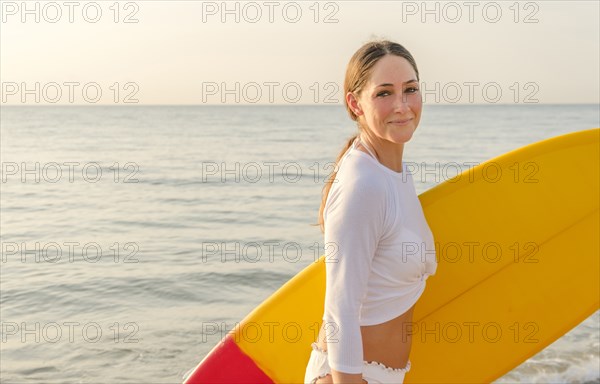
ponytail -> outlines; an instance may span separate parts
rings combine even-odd
[[[354,134],[346,143],[343,148],[338,155],[336,159],[334,169],[327,179],[324,186],[322,190],[322,198],[318,216],[318,223],[312,225],[319,225],[323,233],[324,231],[324,222],[323,215],[325,206],[329,192],[334,181],[337,175],[339,163],[341,159],[345,153],[350,147],[354,141],[358,136],[358,134]]]

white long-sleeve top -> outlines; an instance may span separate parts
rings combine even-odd
[[[412,177],[404,162],[400,173],[382,165],[375,157],[356,149],[357,139],[340,160],[336,177],[327,197],[324,213],[324,235],[326,278],[325,305],[323,319],[326,323],[327,350],[330,367],[337,371],[354,374],[362,372],[363,358],[363,348],[360,326],[379,324],[390,320],[402,314],[412,307],[424,291],[427,277],[434,274],[437,268],[434,239],[423,213],[421,205],[415,190]]]

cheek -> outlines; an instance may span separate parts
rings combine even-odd
[[[410,107],[415,114],[420,114],[420,113],[422,109],[422,100],[420,96],[420,94],[416,94],[411,99],[409,103]]]
[[[388,98],[381,99],[375,106],[373,112],[375,117],[378,118],[384,118],[390,114],[393,113],[394,109],[394,103],[392,98],[388,96]]]
[[[378,121],[384,113],[385,109],[385,104],[383,100],[379,100],[368,106],[370,107],[365,111],[367,120],[368,120],[372,123]]]

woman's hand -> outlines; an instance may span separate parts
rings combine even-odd
[[[316,380],[315,384],[333,384],[344,383],[342,384],[351,383],[357,383],[368,384],[367,380],[362,379],[362,374],[347,374],[336,372],[336,377],[338,377],[337,381],[334,381],[331,374],[328,374],[324,377]],[[356,381],[355,377],[360,377],[360,381]]]
[[[333,384],[368,384],[368,382],[362,378],[362,374],[349,374],[341,372],[336,371],[332,369]]]

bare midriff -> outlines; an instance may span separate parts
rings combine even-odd
[[[412,322],[414,304],[410,309],[401,315],[386,322],[370,326],[361,326],[361,331],[363,346],[363,360],[370,362],[378,362],[392,368],[405,368],[408,363],[412,340],[410,332],[412,328],[408,325]],[[326,332],[332,333],[332,327],[327,327],[324,321],[320,330],[317,344],[321,350],[327,351],[327,336]],[[335,337],[334,335],[329,335],[329,339]]]

